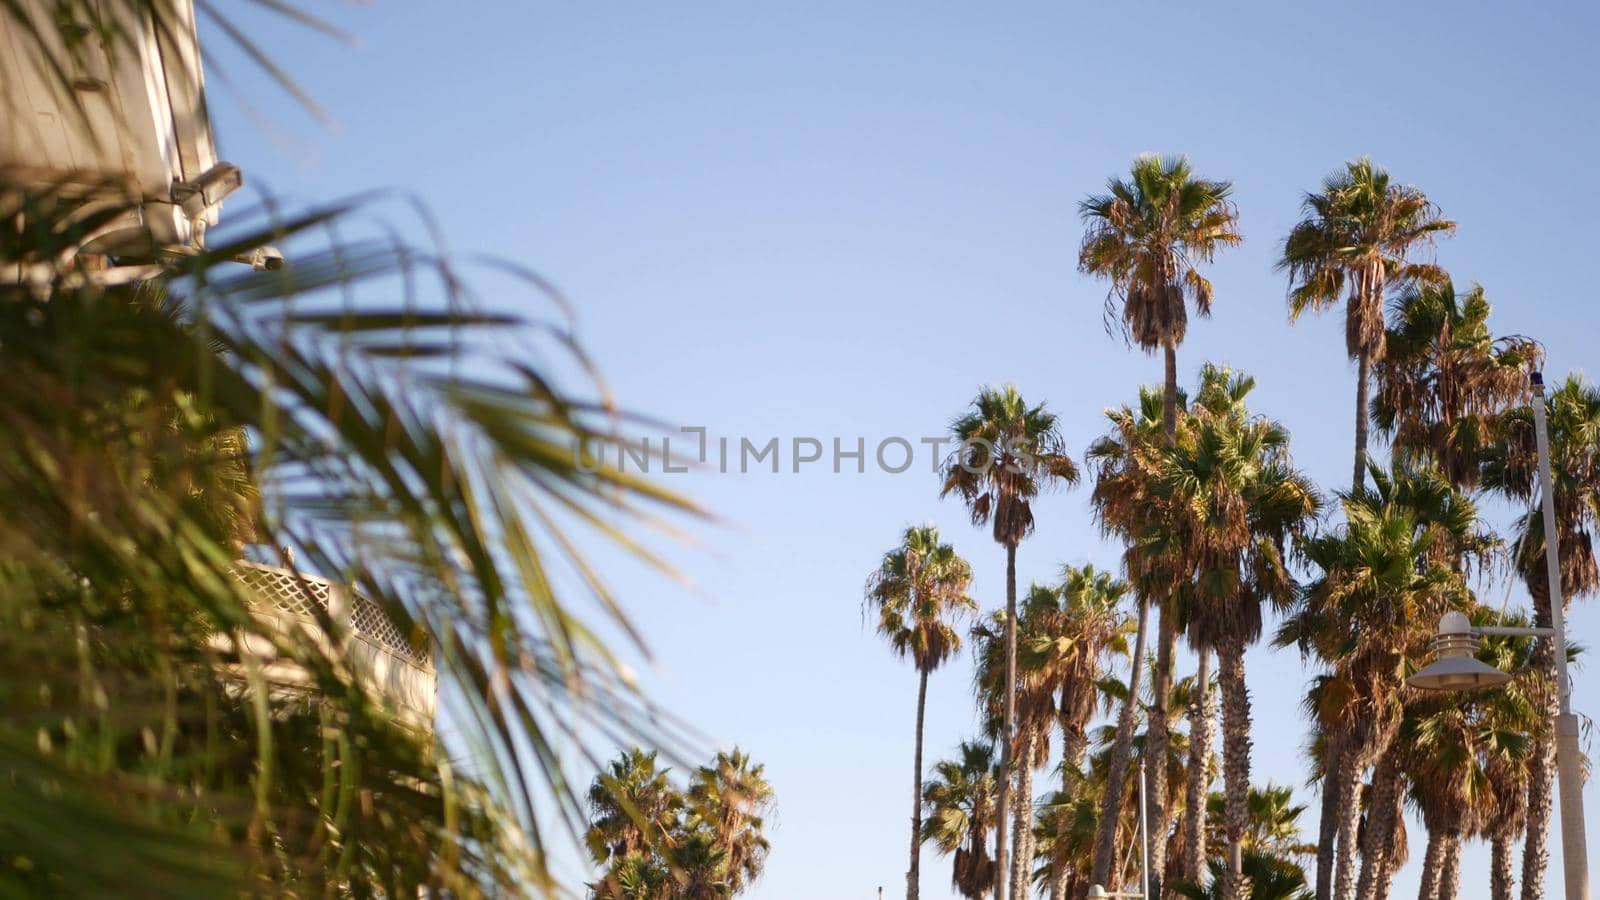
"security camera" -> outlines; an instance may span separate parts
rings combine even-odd
[[[198,218],[208,210],[216,206],[243,185],[242,169],[230,163],[220,162],[190,182],[174,182],[173,196],[190,219]]]

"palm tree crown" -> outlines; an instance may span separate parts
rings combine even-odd
[[[961,637],[951,623],[953,618],[977,609],[975,601],[966,594],[972,578],[971,568],[949,544],[941,543],[939,530],[932,526],[913,526],[905,530],[901,545],[883,556],[879,567],[867,581],[866,605],[876,613],[877,632],[888,640],[896,654],[911,658],[919,672],[932,672],[959,650]]]
[[[1109,279],[1108,316],[1114,299],[1122,302],[1121,318],[1129,335],[1146,352],[1182,343],[1186,334],[1188,302],[1203,316],[1210,315],[1213,293],[1212,284],[1198,271],[1197,264],[1211,261],[1218,249],[1241,244],[1237,211],[1230,200],[1232,183],[1195,177],[1188,158],[1142,155],[1132,163],[1129,179],[1109,179],[1106,194],[1087,197],[1079,206],[1086,230],[1079,253],[1079,271]]]
[[[1014,547],[1035,528],[1030,503],[1042,492],[1058,483],[1075,484],[1079,477],[1077,466],[1065,451],[1065,443],[1057,427],[1057,417],[1042,405],[1028,406],[1014,385],[998,389],[983,387],[973,402],[971,410],[951,423],[951,434],[961,444],[944,463],[942,496],[957,494],[967,505],[974,525],[991,525],[995,541]]]
[[[1480,285],[1460,293],[1449,283],[1415,285],[1392,302],[1392,322],[1385,335],[1385,354],[1374,367],[1377,389],[1372,420],[1400,453],[1434,458],[1454,485],[1469,489],[1477,484],[1482,453],[1491,441],[1500,416],[1527,394],[1526,368],[1537,367],[1543,356],[1534,342],[1516,335],[1496,339],[1487,327],[1491,308]]]

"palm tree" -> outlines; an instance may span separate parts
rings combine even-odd
[[[1246,900],[1309,900],[1314,895],[1307,889],[1304,871],[1291,860],[1260,851],[1246,851],[1242,863],[1250,888]],[[1208,864],[1210,876],[1209,885],[1205,887],[1188,880],[1181,880],[1173,885],[1173,892],[1189,900],[1221,900],[1225,895],[1225,886],[1229,878],[1226,862],[1214,858]]]
[[[1469,490],[1477,485],[1482,454],[1492,440],[1500,416],[1526,398],[1528,367],[1537,368],[1543,354],[1531,340],[1514,336],[1495,339],[1487,326],[1491,308],[1480,285],[1461,293],[1448,283],[1415,285],[1395,299],[1391,309],[1392,324],[1384,335],[1385,354],[1373,364],[1376,393],[1372,407],[1372,421],[1400,453],[1432,459],[1456,488]]]
[[[108,199],[88,207],[69,185],[43,189],[7,182],[0,190],[8,231],[0,241],[0,263],[41,275],[41,284],[0,284],[0,372],[12,387],[0,401],[0,493],[6,561],[0,580],[0,748],[10,780],[0,810],[6,845],[31,868],[0,871],[0,892],[102,894],[130,884],[176,896],[214,896],[268,883],[305,896],[337,890],[402,895],[424,887],[464,895],[555,891],[542,840],[558,822],[581,834],[584,800],[564,762],[585,739],[563,710],[579,695],[610,731],[670,749],[683,741],[649,714],[594,618],[577,614],[570,589],[545,576],[571,562],[612,627],[628,629],[621,605],[587,564],[571,523],[584,522],[631,552],[643,553],[625,534],[632,517],[690,506],[654,484],[609,465],[579,468],[574,444],[614,445],[616,418],[591,402],[596,385],[553,376],[583,358],[563,334],[556,358],[531,346],[549,323],[477,308],[450,259],[382,237],[359,241],[343,205],[284,216],[190,255],[164,261],[153,283],[99,284],[80,243],[101,222],[138,219],[141,198]],[[276,629],[253,609],[262,597],[234,574],[242,539],[291,549],[301,570],[334,576],[387,615],[409,647],[427,646],[472,765],[453,770],[437,735],[396,722],[327,645],[298,630]],[[315,693],[267,690],[255,656],[217,650],[219,635],[236,647],[266,647],[302,674]],[[256,273],[230,259],[269,241],[298,246],[293,273]],[[105,714],[83,718],[85,696]],[[352,240],[329,247],[330,227]],[[323,635],[341,627],[320,612]]]
[[[1358,363],[1352,489],[1360,489],[1366,468],[1371,365],[1385,355],[1384,301],[1387,290],[1427,283],[1445,283],[1448,277],[1436,266],[1413,261],[1412,256],[1438,236],[1454,231],[1454,223],[1441,217],[1437,208],[1416,188],[1393,183],[1388,172],[1362,157],[1325,178],[1320,192],[1307,194],[1303,202],[1304,217],[1288,234],[1278,266],[1289,274],[1289,318],[1293,322],[1307,311],[1320,312],[1344,298],[1346,306],[1346,351]]]
[[[764,834],[765,817],[773,805],[773,790],[765,778],[764,765],[752,763],[750,756],[736,748],[729,752],[719,752],[711,764],[697,769],[686,796],[691,821],[704,827],[711,836],[710,846],[725,858],[727,891],[737,895],[761,876],[770,845]]]
[[[1063,663],[1059,668],[1059,722],[1063,735],[1062,793],[1070,795],[1081,780],[1089,742],[1088,727],[1097,709],[1105,703],[1101,681],[1109,655],[1127,655],[1130,651],[1126,640],[1133,623],[1122,607],[1130,587],[1113,574],[1088,565],[1062,567],[1058,620],[1048,631],[1048,637],[1028,648],[1030,653],[1051,653]]]
[[[1176,350],[1186,335],[1189,302],[1202,317],[1210,315],[1214,287],[1197,266],[1212,261],[1216,252],[1242,243],[1231,183],[1196,177],[1187,158],[1144,155],[1134,159],[1128,179],[1110,178],[1106,194],[1087,197],[1079,206],[1086,230],[1079,253],[1079,271],[1107,279],[1112,287],[1106,301],[1108,320],[1119,302],[1125,332],[1147,353],[1163,350],[1165,368],[1162,423],[1167,445],[1176,442],[1179,408]],[[1170,686],[1177,631],[1163,597],[1158,597],[1161,607],[1155,673],[1157,703],[1163,703]],[[1150,819],[1160,833],[1166,828],[1165,777],[1158,772],[1152,780]],[[1164,709],[1157,714],[1152,739],[1158,746],[1166,741]],[[1153,869],[1162,872],[1165,846],[1153,847]],[[1159,876],[1151,889],[1159,895]]]
[[[1400,725],[1405,690],[1400,674],[1424,660],[1432,624],[1448,609],[1470,601],[1460,570],[1463,560],[1481,559],[1497,545],[1480,527],[1475,505],[1450,486],[1440,471],[1401,460],[1388,472],[1371,466],[1374,487],[1340,495],[1346,521],[1343,526],[1301,543],[1300,551],[1316,575],[1276,638],[1279,645],[1298,643],[1304,653],[1319,657],[1330,670],[1314,704],[1336,728],[1324,736],[1326,746],[1340,749],[1324,757],[1324,793],[1337,795],[1336,824],[1338,852],[1333,859],[1332,893],[1344,900],[1359,893],[1365,898],[1386,890],[1384,879],[1393,874],[1386,861],[1400,781],[1397,772],[1379,771],[1370,805],[1375,814],[1358,860],[1364,863],[1359,884],[1356,875],[1362,772],[1369,763],[1386,757]],[[1325,859],[1326,842],[1319,842],[1319,859]]]
[[[886,554],[867,582],[865,603],[875,614],[878,633],[887,639],[897,655],[911,658],[919,674],[916,719],[912,834],[907,883],[907,900],[916,900],[919,890],[923,725],[929,675],[959,650],[960,637],[951,621],[977,608],[967,592],[971,579],[971,567],[947,544],[941,543],[938,529],[929,525],[906,529],[900,546]]]
[[[607,866],[614,861],[632,859],[664,845],[676,829],[685,804],[684,796],[669,782],[666,768],[658,768],[656,752],[634,748],[617,757],[593,782],[589,791],[590,824],[585,839],[595,863]]]
[[[997,794],[1001,779],[993,745],[980,742],[963,742],[958,749],[958,759],[938,761],[933,768],[934,778],[923,786],[923,800],[927,815],[924,821],[924,840],[933,843],[942,855],[953,855],[952,885],[968,900],[980,900],[996,883],[997,861],[988,854],[988,835],[1003,818]]]
[[[1197,412],[1161,465],[1155,491],[1168,515],[1153,523],[1147,538],[1151,545],[1183,558],[1190,572],[1181,591],[1189,616],[1188,637],[1197,650],[1216,651],[1222,700],[1224,789],[1227,797],[1230,881],[1223,886],[1227,900],[1243,897],[1242,860],[1244,833],[1248,820],[1250,709],[1243,668],[1244,649],[1261,635],[1263,602],[1287,607],[1296,588],[1284,561],[1284,542],[1300,533],[1318,513],[1319,499],[1309,480],[1293,468],[1288,453],[1288,431],[1270,419],[1251,416],[1237,401],[1222,408],[1222,413]],[[1209,380],[1225,382],[1235,380],[1226,370],[1216,370]],[[1239,397],[1249,391],[1249,379],[1239,379]]]
[[[1316,850],[1303,841],[1300,820],[1308,806],[1296,803],[1291,786],[1270,784],[1263,786],[1251,786],[1247,801],[1247,823],[1243,842],[1244,854],[1261,854],[1283,858],[1301,857]],[[1206,802],[1206,821],[1212,844],[1221,846],[1226,844],[1226,796],[1219,792],[1212,792]]]
[[[1078,468],[1066,454],[1055,416],[1041,404],[1029,407],[1013,385],[1001,389],[981,388],[969,412],[957,418],[950,427],[959,448],[944,462],[942,496],[956,494],[967,505],[973,525],[991,525],[993,538],[1007,549],[1007,577],[1005,693],[1003,733],[1010,736],[1014,730],[1015,706],[1017,605],[1015,563],[1017,546],[1035,527],[1030,503],[1042,492],[1060,484],[1076,484]],[[1013,769],[1011,762],[1011,739],[1001,740],[1000,808],[1007,809]],[[1002,815],[996,824],[997,859],[1005,860],[1006,822]],[[1003,864],[996,883],[996,900],[1004,898],[1005,873]]]
[[[1512,681],[1495,692],[1474,699],[1484,706],[1496,730],[1489,732],[1484,763],[1489,792],[1489,807],[1483,819],[1491,849],[1490,897],[1494,900],[1512,900],[1514,880],[1514,844],[1524,836],[1529,814],[1528,791],[1533,758],[1540,741],[1546,740],[1551,723],[1538,694],[1545,688],[1544,675],[1536,665],[1539,640],[1519,637],[1492,637],[1484,640],[1478,659],[1515,675]],[[1495,615],[1479,606],[1472,616],[1475,625],[1529,626],[1532,622],[1524,615]]]
[[[1087,460],[1094,470],[1095,486],[1090,500],[1103,533],[1122,539],[1126,547],[1122,561],[1139,601],[1136,633],[1129,683],[1142,684],[1150,598],[1171,593],[1174,582],[1172,559],[1151,551],[1143,537],[1150,521],[1158,515],[1154,487],[1162,444],[1162,396],[1141,387],[1137,408],[1125,406],[1105,412],[1111,426],[1106,434],[1096,439],[1087,452]],[[1137,714],[1137,692],[1128,692],[1119,715],[1108,762],[1108,783],[1119,787],[1103,792],[1092,872],[1104,880],[1116,860],[1118,827],[1122,818],[1127,768],[1131,757]]]
[[[1600,504],[1600,391],[1574,374],[1545,397],[1563,600],[1592,595],[1600,584],[1592,543]],[[1529,588],[1536,626],[1549,627],[1553,618],[1545,557],[1546,542],[1537,487],[1537,463],[1532,408],[1524,405],[1507,413],[1485,457],[1482,478],[1484,486],[1528,506],[1513,528],[1512,559],[1516,570]],[[1522,869],[1522,900],[1543,900],[1554,772],[1554,745],[1546,735],[1533,747],[1528,783],[1528,817]],[[1554,653],[1543,640],[1537,646],[1538,668],[1546,674],[1546,714],[1552,721],[1557,710]]]

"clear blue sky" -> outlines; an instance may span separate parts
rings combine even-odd
[[[1544,340],[1553,374],[1588,367],[1600,338],[1590,268],[1600,184],[1589,174],[1598,137],[1591,51],[1600,36],[1600,10],[1590,6],[1225,4],[507,3],[466,7],[396,3],[334,10],[363,43],[355,50],[264,20],[256,33],[328,108],[338,126],[318,126],[210,32],[206,49],[235,87],[211,78],[222,147],[255,184],[300,201],[323,200],[374,187],[406,186],[430,205],[454,247],[502,255],[542,271],[574,300],[588,345],[625,406],[724,435],[845,437],[936,434],[983,383],[1016,382],[1030,400],[1048,400],[1077,452],[1102,430],[1101,411],[1159,378],[1159,363],[1103,333],[1103,286],[1076,274],[1077,202],[1142,151],[1187,152],[1204,175],[1235,180],[1246,244],[1215,264],[1216,318],[1194,324],[1179,356],[1186,383],[1204,359],[1228,363],[1260,378],[1253,406],[1290,426],[1298,462],[1326,486],[1348,479],[1353,381],[1338,315],[1289,327],[1272,258],[1304,192],[1341,161],[1364,153],[1426,190],[1461,227],[1438,254],[1460,281],[1481,280],[1496,306],[1495,327]],[[654,695],[722,743],[738,742],[766,763],[780,801],[768,874],[750,897],[791,898],[898,896],[905,866],[915,679],[861,623],[862,580],[907,523],[935,521],[976,568],[975,594],[987,609],[1003,602],[1003,552],[938,493],[923,455],[909,472],[671,476],[731,523],[704,536],[713,549],[673,554],[700,586],[693,595],[624,568],[616,579],[657,653],[649,675]],[[1257,724],[1254,777],[1300,785],[1304,725],[1295,708],[1307,674],[1295,653],[1256,649],[1247,660]],[[1083,487],[1038,504],[1039,532],[1020,549],[1020,581],[1049,578],[1063,561],[1115,566],[1118,553],[1095,533]],[[933,678],[926,731],[932,758],[975,730],[965,656]],[[1487,853],[1473,846],[1465,860],[1464,897],[1487,897]],[[924,855],[924,897],[950,898],[948,861]],[[1576,685],[1579,711],[1600,714],[1600,678],[1591,666]],[[1596,606],[1574,615],[1576,636],[1595,646]],[[1600,790],[1589,790],[1591,856],[1600,848]],[[1399,876],[1396,898],[1416,892],[1417,860]]]

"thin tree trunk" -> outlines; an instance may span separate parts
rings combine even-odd
[[[1364,484],[1368,438],[1368,416],[1371,364],[1371,352],[1364,348],[1358,354],[1358,378],[1356,394],[1355,453],[1352,487],[1353,491],[1360,491]]]
[[[1164,873],[1170,824],[1168,753],[1170,742],[1169,704],[1173,681],[1173,665],[1178,636],[1170,600],[1163,597],[1158,606],[1159,617],[1157,655],[1153,676],[1153,702],[1147,725],[1146,745],[1147,775],[1146,805],[1147,827],[1150,835],[1149,886],[1152,899],[1163,896],[1161,880]],[[1167,447],[1176,445],[1178,397],[1178,381],[1175,343],[1169,340],[1164,343],[1163,429]]]
[[[1339,772],[1343,742],[1338,734],[1327,737],[1321,791],[1321,806],[1317,852],[1315,891],[1316,900],[1331,900],[1333,883],[1335,845],[1340,818],[1342,782],[1339,777]]]
[[[1005,634],[1005,656],[1004,713],[1000,743],[1001,761],[996,822],[996,873],[995,894],[996,900],[1008,900],[1009,896],[1006,891],[1007,857],[1007,814],[1012,776],[1012,742],[1014,731],[1016,692],[1016,626],[1017,622],[1016,579],[1016,545],[1008,542],[1006,576],[1007,610]]]
[[[1429,837],[1418,894],[1418,900],[1438,900],[1440,879],[1444,860],[1445,842],[1442,834],[1429,828]]]
[[[1514,886],[1513,879],[1513,847],[1511,836],[1497,831],[1491,839],[1491,900],[1512,900]]]
[[[1364,753],[1357,737],[1352,736],[1340,759],[1339,783],[1340,803],[1338,814],[1339,821],[1333,896],[1336,900],[1354,900],[1356,888],[1361,801],[1362,773],[1364,769]]]
[[[1377,893],[1387,872],[1395,823],[1396,805],[1395,800],[1400,790],[1401,774],[1396,754],[1385,748],[1379,751],[1373,777],[1373,789],[1368,808],[1368,826],[1365,832],[1362,849],[1362,864],[1357,889],[1358,900],[1377,900]]]
[[[1537,738],[1530,749],[1527,802],[1528,808],[1522,867],[1521,900],[1543,900],[1545,888],[1544,882],[1549,860],[1549,833],[1551,824],[1555,767],[1555,746],[1547,735]],[[1556,689],[1556,663],[1550,641],[1535,641],[1533,666],[1544,673],[1542,703],[1547,720],[1553,723],[1559,710]],[[1548,589],[1530,585],[1536,627],[1549,628],[1553,622]]]
[[[1063,752],[1061,793],[1064,798],[1075,798],[1083,782],[1082,775],[1088,748],[1088,738],[1082,723],[1072,722],[1063,715]],[[1050,900],[1070,900],[1070,883],[1072,871],[1065,863],[1058,850],[1055,854],[1050,882]]]
[[[1402,859],[1396,849],[1397,843],[1392,840],[1386,853],[1384,865],[1379,874],[1374,892],[1375,900],[1389,900],[1394,878],[1398,870],[1406,860]],[[1397,787],[1390,807],[1391,833],[1391,840],[1395,833],[1404,828],[1404,791]]]
[[[1228,867],[1221,900],[1241,900],[1245,895],[1245,881],[1242,869],[1243,842],[1249,818],[1248,801],[1250,770],[1251,736],[1250,704],[1245,675],[1242,645],[1229,643],[1217,647],[1220,691],[1222,696],[1225,817],[1228,846]]]
[[[1134,654],[1131,666],[1128,696],[1121,712],[1108,765],[1107,778],[1097,825],[1096,843],[1089,884],[1098,884],[1114,890],[1117,886],[1108,884],[1116,856],[1117,835],[1127,781],[1127,771],[1131,752],[1139,694],[1139,686],[1142,679],[1149,612],[1149,599],[1141,595]]]
[[[1157,656],[1153,673],[1153,703],[1147,726],[1145,759],[1148,782],[1146,797],[1147,826],[1150,837],[1150,870],[1149,875],[1151,898],[1162,897],[1160,877],[1164,871],[1168,840],[1168,755],[1170,740],[1168,705],[1172,688],[1173,662],[1178,636],[1170,604],[1163,603],[1158,606],[1159,619]]]
[[[1011,897],[1015,900],[1024,900],[1029,894],[1032,864],[1032,778],[1036,736],[1030,731],[1022,735],[1017,770],[1017,791],[1013,798],[1013,855],[1011,863]]]
[[[1185,854],[1180,877],[1194,884],[1203,884],[1206,873],[1206,839],[1205,830],[1206,808],[1209,792],[1209,761],[1213,739],[1212,732],[1216,714],[1214,693],[1209,683],[1211,652],[1202,648],[1199,653],[1196,698],[1190,709],[1190,748],[1183,829]]]
[[[929,673],[926,669],[920,672],[917,706],[914,763],[914,781],[912,827],[909,868],[907,875],[907,900],[919,900],[921,784],[925,706]]]
[[[1460,888],[1460,859],[1462,839],[1460,833],[1449,833],[1444,840],[1444,854],[1440,869],[1438,896],[1439,900],[1458,900]]]

